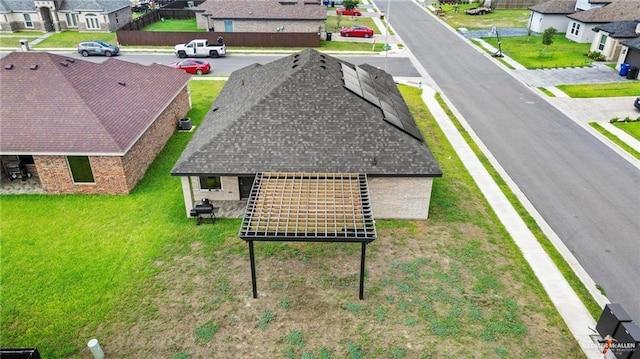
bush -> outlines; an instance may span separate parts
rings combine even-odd
[[[596,61],[605,61],[605,56],[601,53],[598,51],[590,51],[587,53],[587,57],[592,59]]]

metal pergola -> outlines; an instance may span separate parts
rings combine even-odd
[[[366,245],[377,238],[369,195],[366,175],[349,173],[287,173],[265,172],[256,175],[239,233],[239,237],[248,243],[250,259],[253,297],[258,298],[256,279],[254,248],[254,241],[342,242],[361,243],[361,257],[359,299],[364,299],[364,278]]]

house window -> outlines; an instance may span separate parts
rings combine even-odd
[[[570,33],[575,36],[578,36],[579,34],[580,29],[581,25],[579,23],[573,22],[571,26],[571,28]]]
[[[87,156],[67,156],[67,160],[72,176],[74,183],[95,183],[89,159]]]
[[[199,177],[200,185],[200,189],[205,190],[220,190],[222,189],[221,182],[221,178],[218,176],[211,177],[207,176],[201,176]]]
[[[66,18],[67,26],[70,27],[77,27],[78,19],[78,14],[66,13]]]
[[[600,39],[600,41],[598,47],[599,50],[602,51],[604,50],[606,42],[608,38],[608,36],[606,35],[602,35]]]
[[[25,27],[29,28],[33,28],[33,22],[32,22],[30,14],[25,14],[27,13],[23,14],[25,23]]]
[[[92,14],[88,14],[85,18],[86,18],[86,25],[87,29],[94,30],[99,30],[100,28],[100,24],[97,16]]]

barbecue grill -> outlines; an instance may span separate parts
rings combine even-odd
[[[215,213],[216,207],[213,206],[208,199],[205,198],[199,203],[194,206],[190,211],[190,217],[197,217],[196,225],[201,224],[203,220],[210,219],[212,224],[214,223],[216,218]]]
[[[9,161],[4,163],[4,169],[9,179],[12,181],[16,179],[21,179],[25,181],[33,175],[27,170],[26,165],[20,160]]]

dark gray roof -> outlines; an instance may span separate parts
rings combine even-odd
[[[596,8],[584,11],[577,12],[566,17],[585,23],[608,23],[617,21],[632,20],[640,18],[640,0],[617,0],[600,8]]]
[[[369,175],[408,176],[441,176],[441,170],[426,144],[385,121],[381,109],[345,88],[340,64],[345,62],[311,49],[263,65],[255,64],[233,72],[208,114],[172,170],[172,175],[239,175],[270,171],[281,172],[302,172],[365,173]],[[385,72],[364,64],[363,69],[376,77],[375,81],[395,95],[401,96],[392,77]]]
[[[576,0],[553,0],[542,3],[529,7],[530,10],[536,12],[543,14],[563,14],[567,15],[575,12]]]
[[[610,37],[615,38],[634,38],[640,35],[636,32],[636,28],[640,25],[640,20],[636,20],[632,21],[619,21],[597,26],[592,31],[603,31],[608,33]]]
[[[640,37],[639,37],[629,40],[628,40],[621,42],[621,44],[637,50],[640,50]]]
[[[123,8],[131,6],[131,0],[63,0],[58,10],[65,11],[93,11],[103,13],[110,13]],[[32,0],[0,0],[0,12],[14,12],[35,11],[35,2]]]

